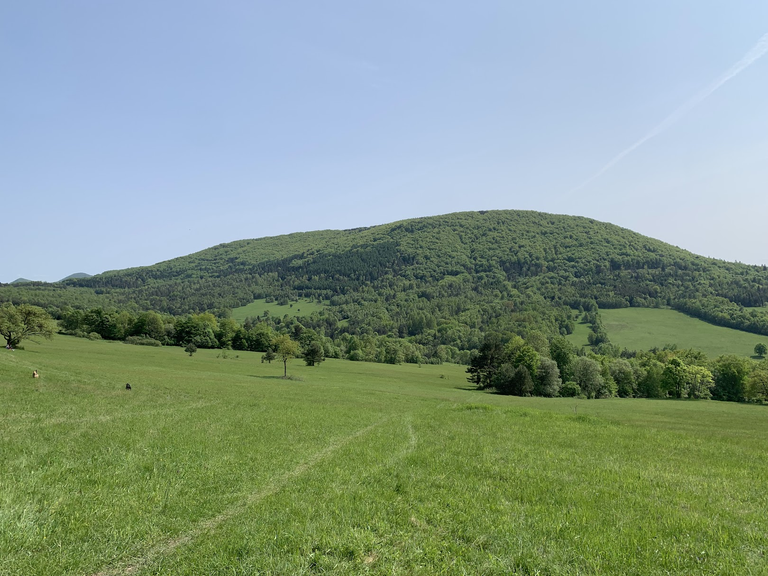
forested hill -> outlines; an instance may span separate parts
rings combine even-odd
[[[768,315],[762,310],[748,309],[768,303],[768,269],[706,258],[616,226],[586,218],[525,211],[489,211],[460,213],[407,220],[374,227],[339,231],[319,231],[232,242],[151,266],[103,273],[92,277],[61,282],[0,288],[0,300],[26,301],[46,306],[116,306],[181,314],[238,307],[259,298],[291,299],[306,297],[329,303],[323,322],[330,331],[343,321],[346,331],[367,330],[404,336],[442,329],[454,331],[455,341],[468,331],[495,329],[530,329],[531,325],[546,333],[568,331],[572,317],[567,308],[671,306],[715,323],[768,335]]]

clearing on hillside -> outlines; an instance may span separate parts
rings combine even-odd
[[[766,340],[765,336],[724,327],[716,326],[671,309],[645,308],[600,309],[601,317],[611,342],[622,348],[633,350],[646,350],[675,343],[679,348],[694,348],[704,351],[711,359],[723,354],[734,354],[742,356],[753,356],[756,343]],[[579,346],[588,346],[589,325],[578,323],[569,338],[573,344]]]

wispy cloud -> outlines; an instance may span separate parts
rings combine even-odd
[[[757,43],[745,56],[714,82],[682,105],[651,130],[643,137],[617,155],[592,176],[581,184],[571,190],[567,194],[571,194],[583,188],[595,180],[640,146],[652,138],[664,132],[677,122],[692,109],[731,79],[744,70],[768,52],[768,33],[765,33]]]

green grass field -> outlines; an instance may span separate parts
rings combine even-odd
[[[269,311],[271,316],[281,318],[287,315],[294,317],[308,316],[314,312],[318,312],[322,310],[324,306],[315,302],[306,300],[301,300],[285,305],[279,305],[275,302],[267,303],[264,298],[254,301],[247,305],[232,310],[232,318],[241,323],[248,317],[261,317],[265,311]]]
[[[754,355],[754,347],[759,341],[768,344],[768,337],[728,328],[713,325],[671,309],[642,308],[602,309],[600,313],[611,342],[622,348],[626,347],[631,350],[645,350],[670,344],[675,344],[680,348],[695,348],[703,351],[712,358],[725,354],[734,354],[744,356]],[[569,338],[574,345],[581,346],[588,346],[589,325],[579,323]]]
[[[331,360],[311,369],[294,360],[288,367],[295,380],[281,380],[282,364],[262,364],[259,354],[242,352],[225,359],[208,349],[189,357],[179,348],[152,348],[58,336],[52,341],[13,352],[0,350],[0,574],[172,575],[415,574],[562,574],[768,574],[768,452],[768,413],[764,407],[702,401],[586,400],[501,397],[467,389],[463,366],[397,366]]]

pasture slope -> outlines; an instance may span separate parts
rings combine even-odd
[[[768,570],[765,554],[768,543],[768,413],[764,407],[731,403],[633,400],[590,401],[501,397],[467,389],[463,367],[367,364],[332,360],[310,369],[297,360],[288,366],[295,380],[281,380],[282,364],[260,362],[260,354],[201,350],[191,358],[178,348],[149,348],[58,336],[51,342],[0,355],[0,574],[173,575],[382,574],[635,574],[765,574]]]
[[[630,350],[648,350],[652,348],[673,344],[680,348],[693,348],[703,351],[711,358],[726,354],[732,354],[749,357],[753,355],[755,345],[760,342],[768,343],[768,337],[739,330],[714,325],[671,309],[649,308],[621,308],[600,310],[600,314],[611,343]],[[568,337],[573,344],[579,347],[588,345],[589,325],[577,323],[573,334]]]

